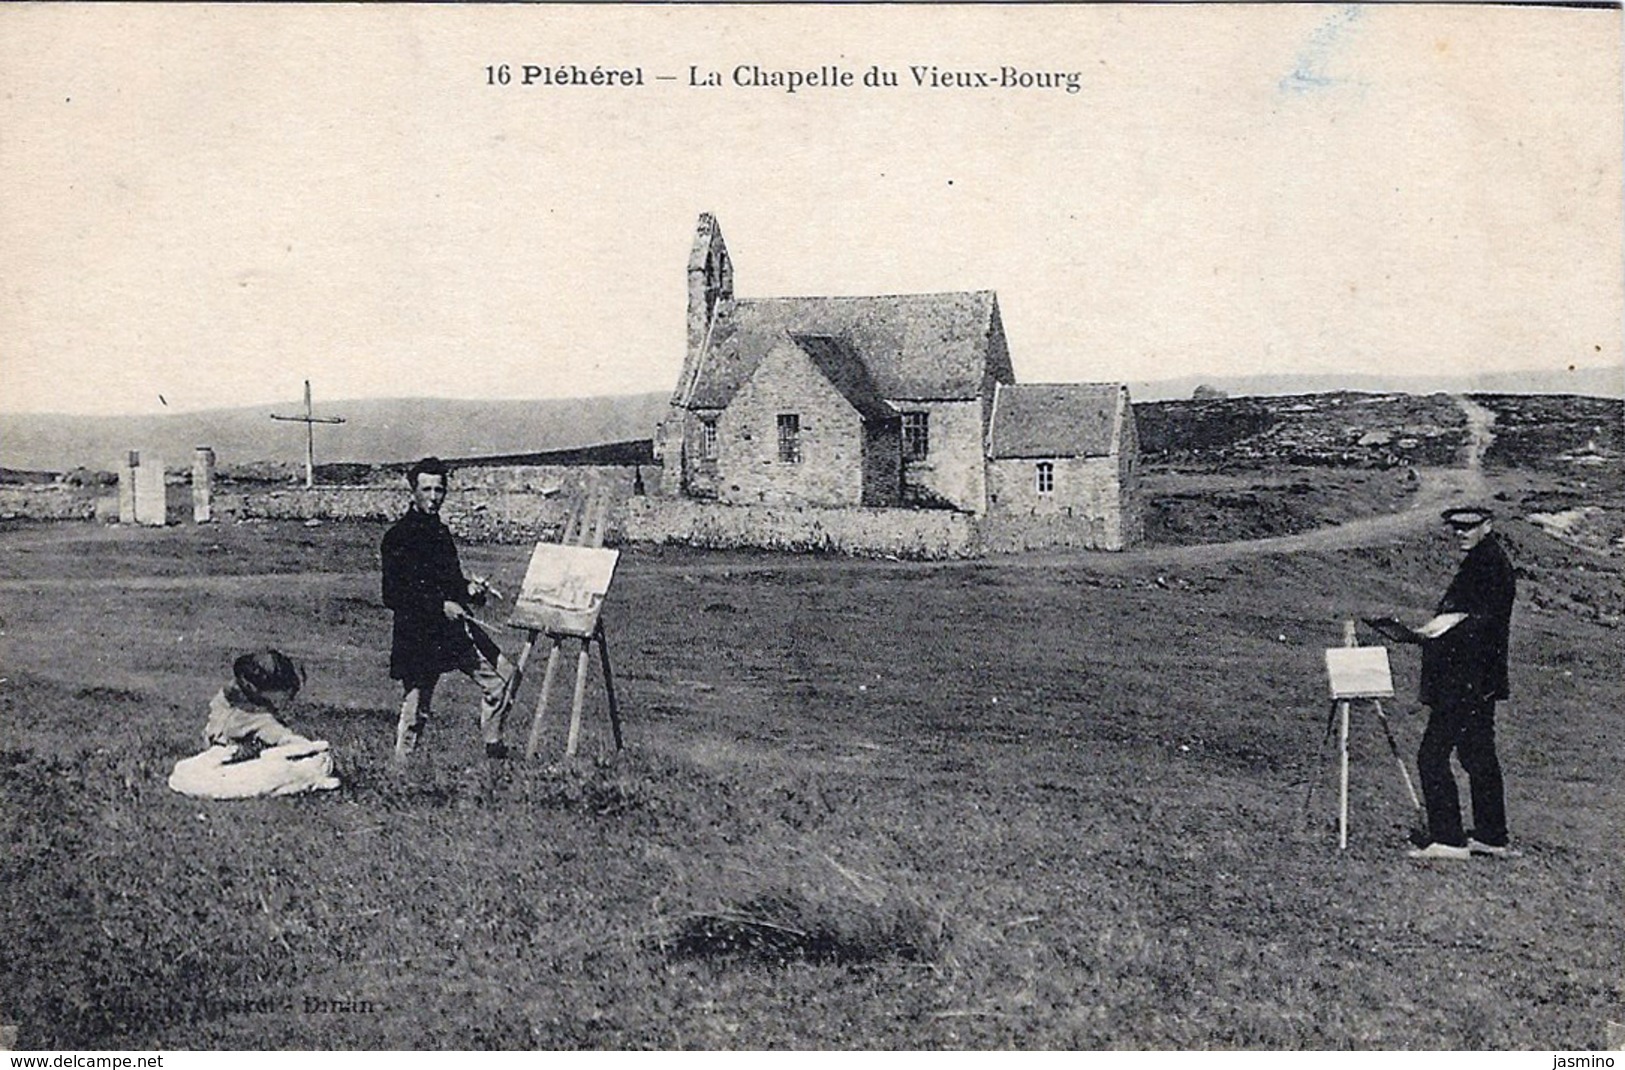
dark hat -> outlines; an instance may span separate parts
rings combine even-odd
[[[1445,523],[1458,530],[1468,530],[1493,519],[1494,515],[1490,509],[1479,507],[1454,507],[1441,512],[1441,518]]]

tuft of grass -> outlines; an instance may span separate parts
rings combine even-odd
[[[684,918],[662,950],[673,959],[746,959],[779,966],[799,961],[823,965],[863,965],[885,961],[928,961],[937,958],[944,940],[944,927],[914,902],[906,900],[877,907],[867,904],[817,902],[781,894],[766,894],[740,904],[730,904],[718,911],[691,914]]]
[[[721,880],[730,889],[717,896],[712,907],[686,912],[652,941],[661,953],[673,960],[743,961],[779,966],[802,962],[820,965],[863,966],[887,962],[923,963],[941,959],[952,937],[944,915],[915,894],[874,876],[857,872],[824,853],[792,850],[779,854],[776,863],[758,859],[750,865],[725,868]]]
[[[124,688],[103,686],[93,686],[77,689],[74,693],[74,697],[82,701],[104,703],[128,703],[137,704],[147,701],[146,697],[139,692]]]

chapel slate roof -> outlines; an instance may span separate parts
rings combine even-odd
[[[792,333],[789,337],[841,394],[867,420],[898,420],[899,415],[877,390],[862,360],[845,338],[825,335],[814,335]]]
[[[990,430],[990,457],[997,459],[1042,457],[1089,457],[1110,455],[1117,424],[1118,403],[1122,387],[1118,384],[1000,384],[996,392]]]
[[[1010,378],[1008,369],[990,367],[991,343],[997,312],[996,296],[991,290],[929,294],[849,297],[800,297],[739,299],[721,306],[692,381],[677,401],[691,408],[725,408],[765,354],[787,333],[841,337],[863,364],[876,391],[884,398],[949,400],[979,398],[985,374],[991,371],[1000,378]]]

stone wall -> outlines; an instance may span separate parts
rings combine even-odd
[[[651,494],[660,481],[660,469],[655,466],[605,465],[518,465],[454,468],[449,479],[450,494],[454,496],[461,491],[529,492],[577,497],[592,487],[603,486],[615,496],[631,496],[639,486]],[[403,477],[398,486],[405,495],[405,482]]]
[[[863,506],[892,507],[900,505],[901,485],[901,430],[899,421],[894,419],[889,421],[873,421],[864,428],[863,469]]]
[[[704,457],[704,425],[708,422],[715,424],[722,410],[691,411],[674,405],[657,433],[662,467],[661,480],[658,493],[668,497],[688,496],[715,499],[718,493],[718,466],[716,457]],[[651,485],[648,492],[656,493],[655,487]]]
[[[786,340],[770,350],[718,419],[718,499],[736,504],[855,506],[863,501],[863,435],[860,415],[798,346]],[[780,458],[778,419],[784,413],[798,418],[799,461],[787,461]]]
[[[799,551],[822,551],[916,559],[939,559],[975,556],[975,519],[968,514],[944,510],[865,508],[825,508],[759,505],[749,506],[644,497],[629,501],[622,515],[625,537],[630,541],[679,544],[711,548],[762,548]]]
[[[98,495],[78,488],[55,484],[0,487],[0,520],[20,519],[43,520],[92,520],[98,515]],[[113,516],[117,517],[117,503],[115,497],[111,508]]]
[[[388,523],[402,515],[408,504],[407,496],[398,489],[375,487],[287,488],[249,492],[231,491],[216,495],[216,514],[229,519],[307,519]],[[443,506],[441,517],[457,537],[474,541],[521,544],[555,538],[567,519],[573,503],[568,499],[526,492],[513,493],[477,491],[458,494]]]
[[[905,461],[903,468],[904,499],[930,505],[942,505],[979,514],[987,507],[984,461],[985,415],[982,401],[916,401],[888,399],[898,413],[923,412],[928,414],[928,454],[923,461]]]
[[[555,539],[579,502],[598,486],[607,490],[612,505],[606,540],[621,540],[621,504],[634,497],[637,488],[659,479],[659,468],[548,466],[460,468],[450,476],[451,492],[442,509],[442,518],[457,537],[475,541],[522,544]],[[225,488],[216,493],[215,512],[224,518],[315,519],[391,522],[406,510],[409,499],[404,480],[366,486],[316,487]]]
[[[1121,550],[1126,544],[1119,461],[1118,456],[1085,458],[1002,459],[988,463],[990,506],[983,523],[982,546],[989,552],[1010,552],[1047,547]],[[1037,464],[1053,465],[1053,491],[1040,494],[1037,488]]]
[[[1126,393],[1120,408],[1120,418],[1123,422],[1118,442],[1118,453],[1117,457],[1122,538],[1124,547],[1133,547],[1145,541],[1146,512],[1145,497],[1141,478],[1142,466],[1137,425],[1133,406],[1128,404]]]
[[[117,488],[82,486],[62,483],[0,487],[0,520],[75,521],[97,521],[116,524],[120,519],[120,502]],[[192,514],[192,499],[189,484],[176,481],[165,486],[165,519],[168,524],[184,523]]]

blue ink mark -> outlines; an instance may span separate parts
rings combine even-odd
[[[1297,58],[1296,68],[1279,82],[1279,88],[1284,92],[1301,94],[1330,88],[1343,83],[1343,79],[1332,78],[1326,70],[1342,43],[1343,31],[1360,17],[1362,9],[1359,4],[1345,6],[1325,22],[1312,34]]]

